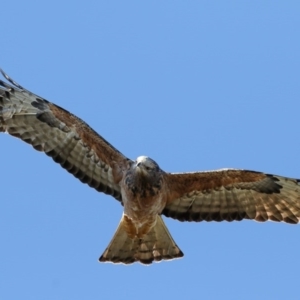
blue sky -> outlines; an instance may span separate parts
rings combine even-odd
[[[133,159],[140,155],[147,155],[155,159],[164,171],[175,172],[208,170],[228,167],[241,168],[300,178],[299,148],[300,70],[300,3],[295,1],[49,1],[4,1],[1,5],[1,67],[13,78],[28,89],[78,115],[124,154]],[[45,156],[24,143],[5,134],[0,135],[1,154],[0,251],[0,299],[160,299],[164,297],[188,299],[297,299],[299,292],[299,278],[300,226],[248,221],[229,223],[184,223],[164,218],[172,235],[185,254],[184,259],[156,264],[147,267],[137,264],[127,266],[97,263],[98,259],[108,244],[117,226],[122,213],[122,206],[111,197],[96,192],[74,178]]]

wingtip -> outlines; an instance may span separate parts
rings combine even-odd
[[[0,68],[0,71],[3,76],[3,77],[7,79],[8,75],[6,74],[2,68]]]
[[[0,68],[0,71],[4,78],[9,82],[18,88],[24,90],[24,88],[15,81],[9,76],[6,74],[2,68]]]

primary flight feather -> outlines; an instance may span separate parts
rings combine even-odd
[[[112,196],[124,206],[124,211],[115,235],[99,260],[126,264],[138,261],[147,264],[157,261],[178,258],[184,255],[172,238],[161,217],[163,215],[182,221],[229,221],[247,219],[262,221],[270,220],[295,224],[300,221],[300,180],[253,171],[230,169],[204,172],[171,174],[163,171],[155,161],[143,155],[133,161],[127,158],[80,119],[64,109],[26,90],[1,70],[2,74],[10,84],[0,80],[0,132],[6,132],[30,144],[37,150],[44,152],[82,182],[99,191]]]

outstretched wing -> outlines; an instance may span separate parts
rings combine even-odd
[[[167,216],[182,221],[229,221],[247,219],[253,219],[259,221],[264,221],[271,220],[280,222],[281,221],[289,223],[298,223],[300,219],[300,190],[299,179],[292,179],[258,172],[242,170],[227,169],[227,170],[194,173],[172,174],[166,174],[166,179],[169,189],[169,196],[167,204],[162,213]]]
[[[62,108],[28,91],[15,82],[1,70],[2,74],[13,86],[10,85],[0,80],[0,132],[6,132],[30,144],[37,150],[44,152],[69,172],[83,182],[101,192],[112,195],[117,199],[121,201],[121,196],[119,184],[122,174],[122,168],[126,167],[128,159],[117,150],[80,119]]]

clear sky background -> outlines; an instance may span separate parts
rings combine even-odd
[[[299,125],[300,103],[300,1],[292,1],[25,1],[17,0],[1,2],[1,49],[0,66],[13,78],[28,89],[78,115],[124,154],[133,159],[140,155],[148,155],[158,162],[162,169],[171,172],[198,171],[228,167],[241,168],[300,178],[300,136]],[[260,223],[249,221],[226,223],[183,223],[165,218],[168,228],[185,255],[183,259],[155,264],[148,267],[138,264],[128,266],[97,263],[98,259],[110,241],[121,217],[122,207],[112,197],[99,193],[78,181],[46,156],[15,138],[2,134],[0,138],[1,155],[0,250],[0,299],[163,299],[299,299],[300,239],[300,227],[272,222]]]

